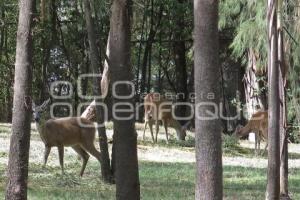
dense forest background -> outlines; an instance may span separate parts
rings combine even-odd
[[[140,102],[144,93],[154,91],[163,93],[167,92],[184,94],[175,100],[180,102],[193,101],[193,11],[192,1],[182,0],[144,0],[142,1],[133,1],[132,30],[131,40],[132,48],[131,57],[134,73],[136,101]],[[221,81],[222,111],[223,116],[234,117],[230,120],[223,121],[224,132],[232,132],[238,123],[243,123],[243,120],[235,118],[236,114],[247,113],[246,118],[259,108],[268,109],[266,98],[267,92],[266,70],[267,62],[266,5],[265,1],[229,0],[220,1],[220,16],[219,25],[221,66]],[[34,31],[33,30],[34,46],[33,94],[36,102],[40,103],[49,97],[49,87],[53,81],[69,81],[72,86],[65,84],[56,85],[54,91],[59,96],[69,95],[73,97],[59,101],[66,101],[73,104],[73,114],[77,113],[77,104],[91,101],[78,96],[78,88],[83,95],[92,94],[92,78],[83,78],[78,87],[77,82],[81,74],[91,73],[88,50],[88,41],[83,9],[81,1],[52,0],[52,1],[41,0],[35,4]],[[284,46],[286,65],[286,80],[284,84],[287,93],[286,97],[288,109],[288,127],[292,132],[290,140],[297,140],[300,115],[299,99],[300,93],[298,85],[300,80],[298,75],[300,70],[299,37],[300,39],[299,1],[293,1],[285,0],[282,12],[285,46]],[[12,112],[12,96],[16,40],[17,19],[18,9],[16,0],[1,0],[0,5],[0,111],[0,122],[11,122]],[[99,70],[103,69],[104,56],[109,31],[110,1],[91,0],[92,14],[95,19],[95,26],[100,61]],[[185,108],[178,108],[179,115],[186,115],[189,111]]]

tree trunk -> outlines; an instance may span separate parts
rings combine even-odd
[[[144,12],[144,13],[142,21],[142,25],[141,29],[142,27],[141,34],[141,42],[139,44],[138,51],[137,62],[136,77],[135,76],[136,82],[135,88],[136,90],[136,94],[139,94],[140,90],[139,85],[140,87],[140,81],[139,83],[140,75],[140,65],[142,49],[142,42],[144,39],[144,32],[145,22],[147,17],[146,16],[146,11],[147,7],[145,5]],[[138,101],[140,101],[140,98],[138,98]],[[142,78],[145,78],[145,74],[144,77]]]
[[[46,4],[47,4],[45,0],[41,0],[40,5],[40,16],[42,27],[42,31],[43,33],[41,37],[42,57],[42,70],[41,85],[39,97],[40,104],[45,101],[48,97],[47,96],[49,91],[48,90],[47,70],[47,66],[49,61],[50,55],[50,44],[53,42],[49,42],[47,39],[48,35],[47,34],[47,28],[46,21],[48,18],[48,14],[46,11]]]
[[[6,26],[5,25],[6,24],[2,25],[0,32],[0,62],[2,61],[2,57],[4,49],[5,33]],[[5,10],[3,5],[2,4],[4,3],[1,3],[0,7],[1,5],[0,15],[2,20],[5,21]]]
[[[257,59],[253,50],[254,49],[249,49],[248,56],[248,63],[243,80],[244,84],[245,91],[246,109],[247,107],[248,118],[249,118],[259,109],[267,109],[266,100],[265,96],[261,93],[261,88],[259,82],[260,82],[258,78],[257,71]]]
[[[176,85],[177,93],[177,102],[179,103],[183,103],[187,101],[187,97],[188,93],[187,88],[187,82],[186,61],[186,50],[184,38],[184,31],[183,27],[185,27],[184,19],[184,12],[179,12],[176,16],[176,24],[174,34],[173,52],[175,64]],[[177,106],[176,111],[176,116],[181,117],[185,117],[186,115],[186,106]],[[185,3],[185,0],[177,0],[178,7],[182,8],[184,3]],[[185,137],[181,135],[179,139],[184,140]],[[185,120],[179,120],[182,125],[183,125],[184,121]]]
[[[113,94],[113,101],[114,105],[119,105],[113,111],[115,115],[113,120],[114,124],[114,132],[113,139],[115,155],[115,170],[116,192],[116,200],[131,200],[140,199],[140,193],[138,169],[137,148],[137,134],[135,128],[133,111],[122,112],[121,109],[129,109],[130,105],[133,106],[133,97],[128,97],[134,88],[130,88],[128,84],[122,83],[117,86],[113,92],[119,96],[127,97],[126,99],[120,98]],[[131,81],[133,78],[130,57],[130,36],[131,0],[114,0],[112,6],[112,14],[110,24],[110,32],[108,46],[108,56],[111,63],[110,67],[112,84],[115,84],[119,81]],[[116,116],[121,117],[126,117],[129,118],[125,120],[116,118]]]
[[[156,91],[159,93],[163,92],[162,91],[162,85],[163,81],[162,74],[162,48],[159,48],[158,62],[158,68],[157,80]],[[160,30],[159,37],[159,46],[162,47],[162,30]]]
[[[287,68],[284,56],[284,50],[282,24],[282,18],[281,11],[282,11],[281,7],[283,6],[282,1],[279,1],[278,4],[278,58],[280,67],[278,68],[280,69],[279,74],[279,87],[280,109],[280,150],[281,148],[280,155],[280,197],[284,197],[288,199],[289,199],[288,190],[288,153],[287,130],[286,132],[287,124],[287,117],[286,100],[285,96],[286,92],[286,70]]]
[[[156,34],[161,23],[162,16],[163,12],[163,6],[161,3],[159,13],[157,17],[157,22],[155,26],[153,19],[152,21],[151,19],[149,35],[147,40],[142,62],[142,66],[141,83],[141,93],[139,94],[143,94],[145,91],[146,88],[147,90],[146,90],[149,94],[151,87],[150,89],[151,75],[151,65],[148,64],[152,62],[149,62],[151,55],[152,47]],[[154,12],[153,9],[154,9],[152,4],[151,3],[152,8],[151,8],[153,13]],[[146,81],[147,79],[147,84],[148,86],[146,87]],[[148,72],[147,69],[147,65],[148,67]],[[147,75],[147,71],[148,73],[148,78]]]
[[[273,200],[279,199],[280,187],[280,142],[279,135],[280,119],[279,115],[280,110],[279,97],[279,88],[278,79],[279,75],[278,56],[278,50],[277,27],[277,17],[276,13],[277,5],[277,0],[268,0],[268,11],[267,13],[268,31],[269,46],[268,53],[268,77],[269,91],[268,102],[269,108],[268,115],[269,113],[268,130],[268,179],[267,186],[266,199]]]
[[[13,108],[12,103],[13,99],[12,98],[12,93],[11,89],[13,82],[13,69],[10,67],[9,66],[8,79],[6,89],[7,96],[6,97],[7,102],[6,107],[7,105],[6,115],[7,113],[6,119],[7,123],[11,123],[12,121],[12,106]]]
[[[196,164],[197,168],[196,173],[196,184],[195,199],[219,199],[221,200],[223,195],[222,176],[222,162],[221,139],[221,123],[218,114],[211,119],[206,119],[213,117],[207,112],[215,113],[219,113],[210,105],[213,104],[219,107],[220,101],[220,89],[219,85],[220,77],[216,75],[220,74],[218,32],[218,0],[194,0],[195,39],[194,43],[195,49],[195,81],[196,103],[196,117],[195,121],[196,125]]]
[[[285,97],[286,91],[284,83],[283,71],[281,67],[281,69],[279,75],[279,87],[280,107],[280,129],[279,127],[280,135],[280,196],[283,197],[289,197],[288,192],[288,137],[286,127],[287,129],[287,115],[286,102]],[[281,62],[284,60],[280,60],[280,65],[281,65],[285,62]]]
[[[104,123],[105,115],[103,107],[99,104],[103,104],[103,99],[98,99],[99,96],[101,96],[101,90],[99,77],[94,77],[93,82],[93,93],[95,97],[96,105],[96,120],[98,125],[98,129],[99,141],[101,153],[101,169],[102,177],[105,182],[112,182],[112,178],[110,166],[110,160],[109,156],[107,138],[106,131]],[[90,0],[84,0],[84,10],[87,29],[89,42],[89,51],[92,69],[94,75],[100,74],[99,69],[101,63],[99,57],[98,49],[96,45],[96,38],[93,19],[91,15],[90,4]]]
[[[17,39],[15,73],[14,92],[13,109],[12,132],[10,146],[8,169],[8,182],[6,190],[6,199],[27,199],[28,166],[30,139],[31,104],[31,96],[32,68],[32,37],[31,33],[33,8],[33,0],[19,0],[19,15]]]
[[[142,64],[142,72],[141,89],[142,96],[145,91],[148,92],[150,88],[148,87],[150,87],[149,82],[150,84],[151,77],[148,76],[150,75],[149,71],[151,71],[151,66],[148,65],[149,63],[149,57],[151,53],[152,44],[155,36],[155,30],[152,28],[151,27],[150,31],[148,40],[147,40],[145,49]],[[146,81],[148,83],[146,84]],[[146,67],[148,66],[148,68]]]

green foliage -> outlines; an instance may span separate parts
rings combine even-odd
[[[222,134],[222,145],[223,149],[235,148],[237,147],[239,143],[238,142],[238,138],[232,135],[228,135]]]
[[[299,108],[300,100],[299,78],[300,68],[300,36],[299,32],[300,32],[299,8],[300,0],[290,1],[286,7],[285,14],[285,20],[286,18],[285,25],[286,31],[284,32],[286,41],[285,50],[285,57],[288,70],[288,78],[289,88],[287,92],[288,110],[288,121],[291,139],[296,142],[299,142],[300,112],[300,106]]]
[[[220,1],[219,12],[219,29],[223,29],[231,27],[236,27],[237,23],[237,20],[234,18],[239,16],[242,9],[243,3],[239,0],[222,0]]]
[[[220,29],[224,29],[232,26],[235,30],[234,38],[231,47],[233,51],[233,55],[237,58],[243,58],[243,62],[246,63],[248,58],[243,56],[247,53],[250,48],[259,56],[258,63],[258,68],[265,68],[267,61],[267,33],[266,24],[267,26],[266,17],[266,2],[261,0],[257,1],[237,0],[231,0],[227,1],[223,0],[220,5],[220,20],[219,25]]]

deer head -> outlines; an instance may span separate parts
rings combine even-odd
[[[234,133],[235,136],[240,138],[241,137],[245,136],[242,134],[243,125],[242,127],[242,125],[238,125],[236,128],[235,132]]]
[[[42,113],[47,109],[48,105],[51,101],[50,97],[49,99],[43,102],[42,105],[39,106],[35,105],[34,101],[32,104],[32,107],[33,117],[36,122],[39,122],[42,116]]]

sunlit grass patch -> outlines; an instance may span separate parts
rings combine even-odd
[[[28,193],[28,199],[44,200],[69,199],[75,200],[90,199],[115,199],[115,185],[104,184],[100,177],[101,174],[99,162],[95,159],[91,158],[88,163],[83,178],[79,177],[81,165],[81,161],[77,159],[76,155],[71,148],[65,148],[65,174],[62,175],[58,160],[57,149],[53,148],[51,152],[47,166],[44,169],[42,165],[43,144],[34,128],[31,133],[31,153],[29,170]],[[139,163],[139,169],[141,192],[141,199],[152,200],[185,200],[194,199],[194,194],[196,175],[196,167],[194,161],[194,148],[195,138],[189,134],[185,141],[177,141],[174,133],[167,145],[164,137],[161,136],[157,144],[153,144],[149,138],[145,141],[138,141],[138,148],[140,156],[145,151],[143,159]],[[229,200],[236,199],[250,200],[251,199],[264,199],[267,179],[265,165],[251,167],[243,160],[254,160],[255,154],[250,143],[242,142],[231,136],[223,136],[223,158],[233,160],[238,159],[244,167],[236,166],[229,161],[223,168],[224,186],[224,198]],[[290,169],[289,178],[289,189],[292,195],[293,199],[300,199],[300,169]],[[7,178],[6,169],[6,163],[8,155],[7,148],[2,148],[0,152],[0,158],[2,158],[0,165],[0,195],[4,196]],[[10,140],[6,137],[1,138],[4,146],[8,147]],[[290,153],[289,157],[293,159],[298,159],[300,155],[296,153]],[[266,154],[255,160],[265,160]],[[156,158],[161,156],[161,159],[153,159],[153,155]],[[10,133],[9,128],[5,134]],[[175,158],[166,160],[168,157]]]
[[[30,164],[29,179],[29,199],[71,199],[75,200],[88,199],[115,199],[115,185],[104,184],[101,180],[100,175],[99,163],[96,160],[88,164],[86,172],[81,179],[78,175],[80,168],[80,161],[70,163],[66,167],[66,173],[62,175],[59,166],[54,167],[48,166],[44,169],[41,164]],[[152,162],[140,162],[139,169],[142,199],[151,200],[155,199],[164,200],[171,200],[194,199],[195,177],[195,163],[174,163]],[[223,167],[224,181],[224,199],[241,199],[245,200],[264,199],[266,184],[266,169],[230,166]],[[300,169],[290,169],[290,180],[289,189],[294,199],[300,199]],[[0,194],[4,196],[4,190],[6,181],[5,172],[5,166],[1,164],[0,169],[1,175],[0,184],[1,187]]]

